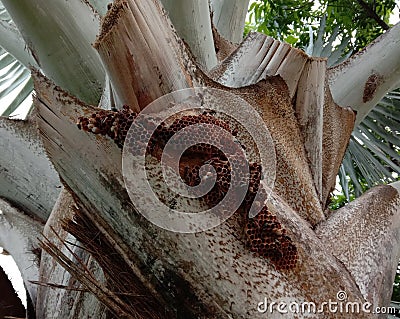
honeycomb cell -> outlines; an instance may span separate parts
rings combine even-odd
[[[124,105],[121,110],[115,111],[100,110],[92,114],[88,117],[79,117],[77,123],[78,128],[87,131],[98,134],[106,135],[113,139],[118,146],[122,148],[124,142],[126,137],[127,132],[133,121],[137,115],[135,112],[131,111],[128,106]]]
[[[264,206],[259,214],[253,218],[248,218],[245,229],[245,234],[248,246],[249,246],[251,251],[259,254],[259,255],[269,259],[275,266],[279,270],[289,270],[295,267],[298,259],[297,248],[292,242],[290,238],[286,235],[286,231],[273,214],[269,212],[266,206]]]
[[[196,115],[183,115],[177,118],[170,124],[163,123],[157,126],[156,118],[148,116],[139,124],[134,121],[137,115],[125,104],[122,109],[112,111],[100,110],[87,117],[79,117],[77,121],[77,128],[90,133],[109,136],[121,149],[126,142],[133,154],[139,150],[144,142],[149,141],[146,147],[146,152],[160,160],[163,149],[174,134],[187,127],[198,124],[208,124],[192,127],[189,134],[184,134],[180,139],[175,139],[171,146],[177,149],[186,149],[179,164],[180,176],[191,187],[201,185],[208,188],[199,188],[199,193],[203,194],[203,190],[209,189],[208,180],[216,180],[211,190],[204,197],[205,202],[208,206],[213,207],[221,202],[226,195],[230,187],[233,180],[238,180],[239,185],[248,185],[247,192],[239,210],[244,216],[244,235],[249,251],[269,260],[279,270],[290,270],[297,266],[298,256],[297,248],[292,242],[283,226],[275,215],[271,213],[263,203],[267,198],[265,191],[260,186],[262,171],[261,164],[256,162],[250,163],[248,175],[244,168],[247,163],[244,157],[238,153],[238,142],[235,137],[237,133],[230,128],[229,124],[208,113]],[[247,217],[257,195],[259,196],[254,204],[261,211],[253,218]],[[205,164],[213,166],[215,173],[211,171],[200,177],[200,167]],[[227,156],[214,145],[223,145],[225,150],[231,154],[229,163]],[[135,137],[136,145],[133,140],[125,140],[129,129]],[[227,206],[221,208],[222,214],[233,209]],[[213,129],[213,127],[222,128],[223,132]],[[200,137],[205,143],[198,143]]]

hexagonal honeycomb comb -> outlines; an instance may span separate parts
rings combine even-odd
[[[180,175],[189,186],[196,186],[201,183],[200,168],[203,164],[208,164],[214,167],[216,182],[212,189],[204,197],[207,204],[212,207],[221,201],[227,193],[231,183],[232,177],[236,175],[240,183],[246,181],[250,176],[248,190],[240,208],[245,214],[244,232],[247,245],[251,251],[270,260],[278,270],[288,270],[295,267],[298,259],[297,249],[288,236],[285,230],[275,215],[270,212],[265,205],[261,209],[260,213],[253,218],[249,218],[248,214],[259,188],[262,170],[260,163],[249,163],[249,177],[242,173],[241,165],[245,164],[240,156],[234,156],[230,163],[223,152],[213,145],[216,141],[234,152],[238,144],[235,138],[235,134],[230,128],[229,124],[216,118],[208,113],[197,115],[184,115],[176,119],[169,125],[161,124],[157,128],[150,117],[144,123],[133,127],[135,136],[139,136],[139,140],[150,141],[147,147],[147,152],[160,160],[159,154],[173,135],[185,128],[197,124],[204,124],[191,130],[191,135],[186,134],[183,138],[174,142],[176,147],[185,149],[182,158],[187,159],[180,162]],[[137,115],[127,105],[118,111],[109,111],[101,110],[94,113],[89,117],[79,117],[77,124],[78,128],[95,134],[102,134],[111,137],[119,147],[123,147],[128,131]],[[225,130],[226,134],[220,134],[216,136],[210,126],[216,126]],[[205,139],[209,143],[196,143],[198,137]],[[261,188],[262,198],[266,198]]]

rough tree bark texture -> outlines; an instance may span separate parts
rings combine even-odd
[[[166,13],[158,1],[117,0],[104,18],[101,31],[95,45],[112,85],[117,101],[128,104],[133,111],[139,111],[158,98],[174,90],[200,86],[226,91],[242,98],[261,116],[273,138],[277,162],[274,192],[268,200],[260,204],[276,222],[296,249],[296,261],[293,267],[279,269],[273,261],[254,252],[244,236],[247,217],[239,212],[218,227],[195,234],[179,234],[162,229],[150,223],[139,214],[130,200],[123,180],[121,151],[110,138],[77,129],[76,123],[80,117],[89,117],[100,109],[76,99],[37,71],[33,72],[36,94],[37,123],[45,150],[65,186],[44,228],[43,252],[40,263],[36,309],[38,318],[53,318],[56,305],[60,318],[87,317],[105,318],[111,314],[120,318],[263,318],[267,315],[258,311],[256,306],[266,298],[270,301],[314,302],[318,305],[336,298],[338,291],[345,291],[350,302],[371,302],[375,307],[388,305],[395,270],[399,258],[400,220],[399,191],[391,185],[375,188],[353,203],[332,214],[324,211],[356,117],[351,109],[337,105],[332,97],[325,60],[312,58],[286,44],[259,34],[250,34],[238,47],[225,41],[227,58],[210,70],[215,62],[215,47],[210,59],[190,41],[183,42],[173,27]],[[371,314],[325,313],[303,313],[300,317],[319,318],[373,318]],[[221,15],[221,28],[236,30],[237,22],[230,29],[214,1],[216,15]],[[221,101],[238,111],[244,106],[227,101]],[[275,311],[269,318],[289,318]],[[194,17],[201,10],[206,8],[193,7]],[[237,32],[232,31],[230,40],[235,41]],[[241,10],[235,8],[235,15],[242,17]],[[203,29],[210,36],[211,25]],[[238,136],[245,134],[239,126]],[[158,160],[154,155],[149,164]]]

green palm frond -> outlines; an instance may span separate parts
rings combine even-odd
[[[0,116],[7,116],[14,115],[23,118],[29,111],[29,107],[25,109],[20,108],[26,100],[28,102],[33,90],[33,83],[30,76],[30,71],[4,49],[0,46]],[[0,21],[4,22],[11,23],[11,19],[1,3],[0,1]]]
[[[361,123],[354,130],[347,151],[345,155],[338,175],[338,179],[344,195],[347,202],[356,197],[360,196],[364,191],[377,184],[388,183],[398,180],[400,172],[400,91],[396,90],[389,93],[381,100]],[[325,35],[326,18],[322,17],[318,33],[314,42],[314,31],[310,28],[309,34],[310,42],[307,48],[305,49],[308,54],[314,56],[319,56],[328,58],[328,66],[336,65],[342,62],[352,54],[351,45],[351,39],[347,37],[339,38],[339,29],[335,28],[326,40]]]
[[[0,20],[9,22],[10,20],[11,22],[11,19],[8,13],[1,2],[0,0]]]
[[[317,37],[314,43],[314,31],[310,25],[309,30],[309,42],[308,47],[303,49],[308,55],[312,56],[325,57],[328,59],[327,63],[328,67],[341,63],[345,60],[350,56],[352,52],[349,48],[351,44],[351,37],[344,37],[339,40],[338,38],[340,33],[339,27],[336,27],[330,35],[328,39],[324,39],[326,23],[326,16],[324,15],[321,19],[320,25],[317,33]],[[340,43],[336,45],[335,43]]]
[[[356,192],[356,196],[360,195],[364,190],[378,184],[397,181],[400,174],[400,92],[397,90],[387,94],[374,108],[362,122],[355,129],[346,155],[351,159],[342,163],[343,168],[340,173],[349,175],[353,173],[352,181]],[[341,185],[344,190],[349,185]]]

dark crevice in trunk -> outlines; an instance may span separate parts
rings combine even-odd
[[[25,318],[25,314],[26,312],[24,307],[21,301],[15,291],[4,270],[0,266],[0,319],[7,317],[12,317]]]

